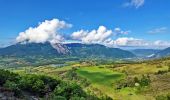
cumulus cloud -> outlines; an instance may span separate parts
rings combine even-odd
[[[123,4],[124,7],[135,7],[136,9],[144,5],[145,1],[146,0],[130,0],[130,1]]]
[[[71,36],[71,37],[76,40],[82,40],[82,38],[87,36],[88,32],[89,31],[80,30],[76,32],[73,32]]]
[[[102,43],[103,42],[111,36],[113,35],[113,34],[112,30],[108,30],[105,26],[99,26],[99,27],[96,31],[95,29],[91,31],[86,30],[88,31],[81,30],[76,32],[71,33],[73,34],[70,36],[74,39],[82,41],[84,43]]]
[[[167,27],[159,27],[161,28],[156,28],[149,31],[147,32],[152,34],[157,33],[163,33],[167,31]]]
[[[43,43],[48,41],[53,42],[59,42],[63,40],[64,38],[60,35],[58,31],[62,29],[68,28],[72,26],[72,25],[65,22],[66,21],[61,21],[57,19],[54,19],[50,20],[45,20],[45,21],[41,23],[40,22],[38,26],[33,28],[33,27],[28,28],[28,29],[23,32],[20,32],[18,37],[16,38],[17,42],[24,42],[26,41],[32,43]]]
[[[104,43],[111,40],[112,37],[115,36],[122,34],[123,35],[128,34],[131,32],[129,31],[124,31],[120,29],[122,28],[116,28],[113,30],[109,30],[104,26],[98,26],[100,27],[96,30],[94,29],[90,31],[86,30],[80,30],[76,32],[73,32],[71,36],[73,39],[81,41],[84,43]]]
[[[148,41],[141,39],[139,39],[131,37],[122,37],[118,38],[116,40],[110,39],[109,39],[105,41],[104,42],[103,44],[110,47],[138,47],[153,48],[163,48],[170,47],[170,42],[166,41],[156,40],[158,41]]]
[[[116,40],[110,39],[109,39],[104,42],[105,45],[112,47],[132,47],[145,46],[149,45],[147,42],[142,39],[139,39],[131,37],[122,37],[118,38]]]
[[[104,26],[99,26],[99,28],[98,29],[88,30],[83,30],[83,29],[72,33],[71,36],[71,44],[73,41],[75,42],[91,44],[92,43],[102,44],[111,47],[162,47],[160,48],[168,47],[170,46],[170,42],[158,40],[159,41],[152,41],[152,42],[141,39],[130,37],[121,37],[118,35],[121,35],[122,36],[130,33],[130,31],[125,31],[118,27],[113,29],[114,30],[108,29]],[[65,22],[66,21],[61,21],[57,19],[53,19],[51,20],[46,20],[38,25],[37,27],[31,27],[24,31],[25,32],[20,32],[16,39],[18,43],[19,42],[40,43],[43,43],[48,41],[52,43],[58,43],[62,42],[63,43],[67,41],[63,36],[65,36],[60,34],[60,30],[72,27],[72,25]],[[163,32],[167,29],[166,27],[162,27],[162,28],[152,30],[150,33],[159,33]],[[116,37],[115,36],[119,36],[119,38],[115,39],[112,39]]]
[[[148,43],[141,39],[132,38],[131,36],[131,38],[123,37],[121,38],[119,38],[114,41],[114,44],[117,46],[147,46],[148,44]]]

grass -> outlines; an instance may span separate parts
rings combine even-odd
[[[105,68],[93,67],[83,67],[77,70],[78,75],[79,75],[86,78],[91,82],[95,84],[104,85],[111,87],[112,87],[112,83],[115,81],[120,79],[123,78],[124,74],[118,72],[114,72]]]
[[[122,79],[126,77],[127,76],[123,73],[116,71],[114,71],[104,67],[105,66],[93,66],[89,67],[80,67],[77,71],[77,73],[78,75],[87,79],[91,82],[92,87],[99,89],[102,93],[107,95],[113,98],[113,99],[120,100],[153,100],[155,99],[151,96],[143,95],[137,93],[137,89],[134,87],[135,88],[131,88],[129,87],[118,90],[115,90],[115,84],[117,81]]]
[[[158,67],[156,66],[158,65],[153,65],[147,64],[143,63],[145,64],[131,64],[133,65],[129,64],[128,64],[124,66],[116,68],[114,70],[122,72],[123,71],[125,71],[129,74],[134,75],[149,74],[154,74],[160,70],[168,70],[168,66],[162,65],[164,66]]]
[[[98,89],[104,93],[105,94],[110,96],[111,97],[115,97],[114,93],[115,95],[114,85],[113,85],[116,81],[121,79],[125,77],[125,75],[123,73],[115,72],[103,67],[96,66],[94,67],[80,67],[77,71],[78,75],[87,79],[92,83],[92,86]]]

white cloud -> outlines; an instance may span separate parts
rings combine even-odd
[[[150,44],[148,43],[142,39],[138,39],[130,37],[129,38],[127,37],[122,37],[120,38],[115,39],[117,40],[110,39],[106,40],[104,44],[111,47],[134,47],[143,46],[147,46]]]
[[[77,41],[81,43],[89,43],[87,44],[95,43],[102,44],[111,47],[147,47],[152,48],[159,47],[161,48],[170,47],[170,42],[158,40],[159,41],[148,41],[131,37],[120,37],[114,40],[113,38],[116,38],[113,36],[116,36],[120,34],[125,35],[130,33],[130,31],[125,31],[118,27],[111,30],[108,29],[104,26],[99,26],[99,28],[98,29],[94,29],[90,31],[86,30],[80,30],[71,34],[72,40],[71,38],[71,42],[77,42]],[[54,20],[46,20],[38,25],[37,27],[31,27],[24,31],[25,32],[20,32],[18,37],[16,38],[17,42],[22,42],[39,43],[43,43],[48,41],[52,43],[56,43],[61,42],[63,43],[67,41],[68,40],[64,41],[64,37],[59,34],[59,32],[61,29],[70,28],[72,25],[65,22],[57,19],[52,19]],[[164,27],[163,27],[161,28],[152,30],[150,33],[159,33],[164,31],[168,28]]]
[[[125,35],[130,33],[130,31],[124,31],[120,29],[122,28],[116,28],[113,30],[109,30],[104,26],[98,26],[100,27],[96,30],[94,29],[90,31],[86,30],[86,31],[84,30],[80,30],[76,32],[73,32],[71,36],[73,39],[81,41],[84,43],[103,43],[107,41],[111,41],[109,40],[114,36],[121,35],[119,34]]]
[[[81,30],[76,32],[73,32],[71,36],[73,39],[82,41],[84,43],[102,43],[103,42],[107,39],[113,35],[113,34],[112,30],[106,30],[108,29],[104,26],[98,26],[100,27],[96,30],[88,31]]]
[[[135,7],[136,9],[144,5],[145,1],[146,0],[131,0],[128,2],[124,3],[124,5],[122,6],[127,7]]]
[[[121,34],[126,35],[130,33],[131,31],[130,30],[126,31],[120,30],[122,29],[118,27],[114,29],[115,36],[116,35],[120,35]]]
[[[124,38],[119,38],[114,41],[114,44],[117,46],[146,46],[149,44],[144,41],[145,40],[133,38],[131,37],[132,38],[122,37]]]
[[[53,19],[51,20],[45,20],[45,21],[41,23],[40,22],[38,26],[34,28],[32,27],[31,27],[25,31],[24,32],[20,32],[18,37],[16,38],[17,42],[23,42],[27,41],[31,43],[33,42],[36,43],[43,43],[48,41],[53,42],[59,42],[63,40],[62,36],[57,32],[62,29],[71,27],[72,26],[71,24],[67,24],[65,21],[61,21],[57,19]]]
[[[149,31],[147,32],[152,34],[157,33],[163,33],[167,31],[167,27],[159,27],[161,28],[156,28]]]
[[[115,39],[117,40],[109,39],[105,41],[104,42],[103,44],[110,47],[140,47],[144,48],[142,47],[147,48],[165,48],[170,47],[170,42],[166,41],[156,40],[158,41],[148,41],[141,39],[139,39],[131,37],[123,37],[119,38]]]
[[[80,40],[84,37],[87,36],[88,32],[89,31],[79,30],[81,31],[73,32],[71,36],[73,39]]]
[[[170,42],[159,40],[158,40],[154,42],[153,45],[161,47],[170,47]]]

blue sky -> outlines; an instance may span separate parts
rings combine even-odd
[[[141,39],[144,41],[154,42],[159,40],[164,41],[167,46],[169,45],[170,37],[170,0],[136,0],[136,3],[133,3],[134,0],[0,0],[0,45],[6,45],[11,43],[15,41],[16,37],[18,36],[20,32],[24,32],[26,30],[30,27],[36,27],[40,22],[44,22],[44,20],[49,20],[56,19],[63,20],[67,23],[73,24],[71,28],[61,31],[66,34],[71,34],[81,29],[90,31],[94,29],[98,29],[99,26],[105,26],[106,28],[114,31],[116,27],[119,28],[123,31],[128,31],[128,34],[123,34],[110,37],[114,40],[121,38],[131,38],[131,40],[136,39]],[[138,5],[137,3],[142,3]]]

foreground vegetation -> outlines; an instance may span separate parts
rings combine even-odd
[[[47,98],[51,100],[59,100],[57,99],[64,100],[79,100],[79,99],[83,100],[87,99],[89,100],[98,99],[94,96],[91,96],[86,94],[82,89],[81,87],[74,83],[70,83],[62,81],[58,79],[54,79],[54,78],[48,76],[31,74],[21,75],[11,72],[4,70],[0,70],[0,86],[1,86],[0,90],[2,95],[4,95],[4,98],[8,99],[17,98],[24,99],[29,98],[29,99],[33,96],[35,96],[35,98],[39,98],[43,99]]]

